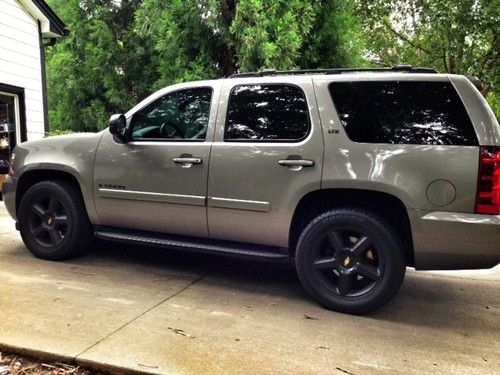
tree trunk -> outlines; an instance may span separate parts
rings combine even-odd
[[[222,57],[221,65],[222,71],[225,77],[229,76],[237,72],[236,51],[234,45],[231,45],[230,38],[225,38],[227,39],[222,41],[225,43],[224,50]],[[225,29],[228,30],[228,33],[236,15],[237,0],[224,0],[221,2],[222,10],[221,8],[222,20],[223,20]]]

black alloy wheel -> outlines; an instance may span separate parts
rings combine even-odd
[[[47,247],[55,247],[63,241],[67,231],[68,231],[68,219],[65,208],[55,194],[40,195],[32,204],[27,220],[30,234],[39,245]]]
[[[93,233],[81,192],[76,184],[68,181],[50,180],[52,181],[44,181],[34,184],[22,197],[18,213],[19,226],[22,238],[27,248],[37,257],[50,260],[61,260],[71,258],[80,254],[86,250],[93,238]]]
[[[337,209],[325,213],[310,222],[301,235],[297,243],[295,262],[298,276],[305,290],[325,307],[341,312],[362,314],[375,310],[388,302],[398,290],[404,277],[406,264],[402,244],[396,231],[376,215],[360,209]]]
[[[358,296],[368,292],[374,288],[382,276],[384,263],[383,256],[383,252],[379,253],[373,244],[373,241],[367,236],[360,233],[355,233],[347,228],[342,229],[332,229],[325,232],[323,236],[319,238],[314,249],[314,257],[313,264],[314,270],[317,274],[316,277],[320,278],[328,289],[340,296]]]

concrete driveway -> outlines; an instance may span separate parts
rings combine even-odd
[[[23,352],[75,361],[82,365],[104,370],[183,374],[279,374],[292,373],[309,374],[426,373],[487,374],[498,373],[500,358],[500,269],[469,272],[416,272],[409,269],[404,284],[395,299],[383,309],[369,316],[357,317],[326,311],[308,298],[302,290],[291,267],[271,265],[216,257],[110,244],[101,245],[82,258],[56,263],[35,259],[25,248],[2,204],[0,206],[0,348],[14,348]]]

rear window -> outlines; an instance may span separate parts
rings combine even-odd
[[[338,114],[342,124],[351,140],[364,143],[416,144],[425,145],[477,145],[478,141],[472,124],[462,102],[452,84],[448,82],[391,81],[381,82],[370,82],[334,82],[329,85],[329,89]]]

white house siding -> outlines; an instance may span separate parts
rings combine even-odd
[[[41,65],[38,26],[37,21],[15,0],[0,0],[0,83],[21,87],[25,89],[26,124],[28,141],[39,138],[44,136],[44,122]]]

